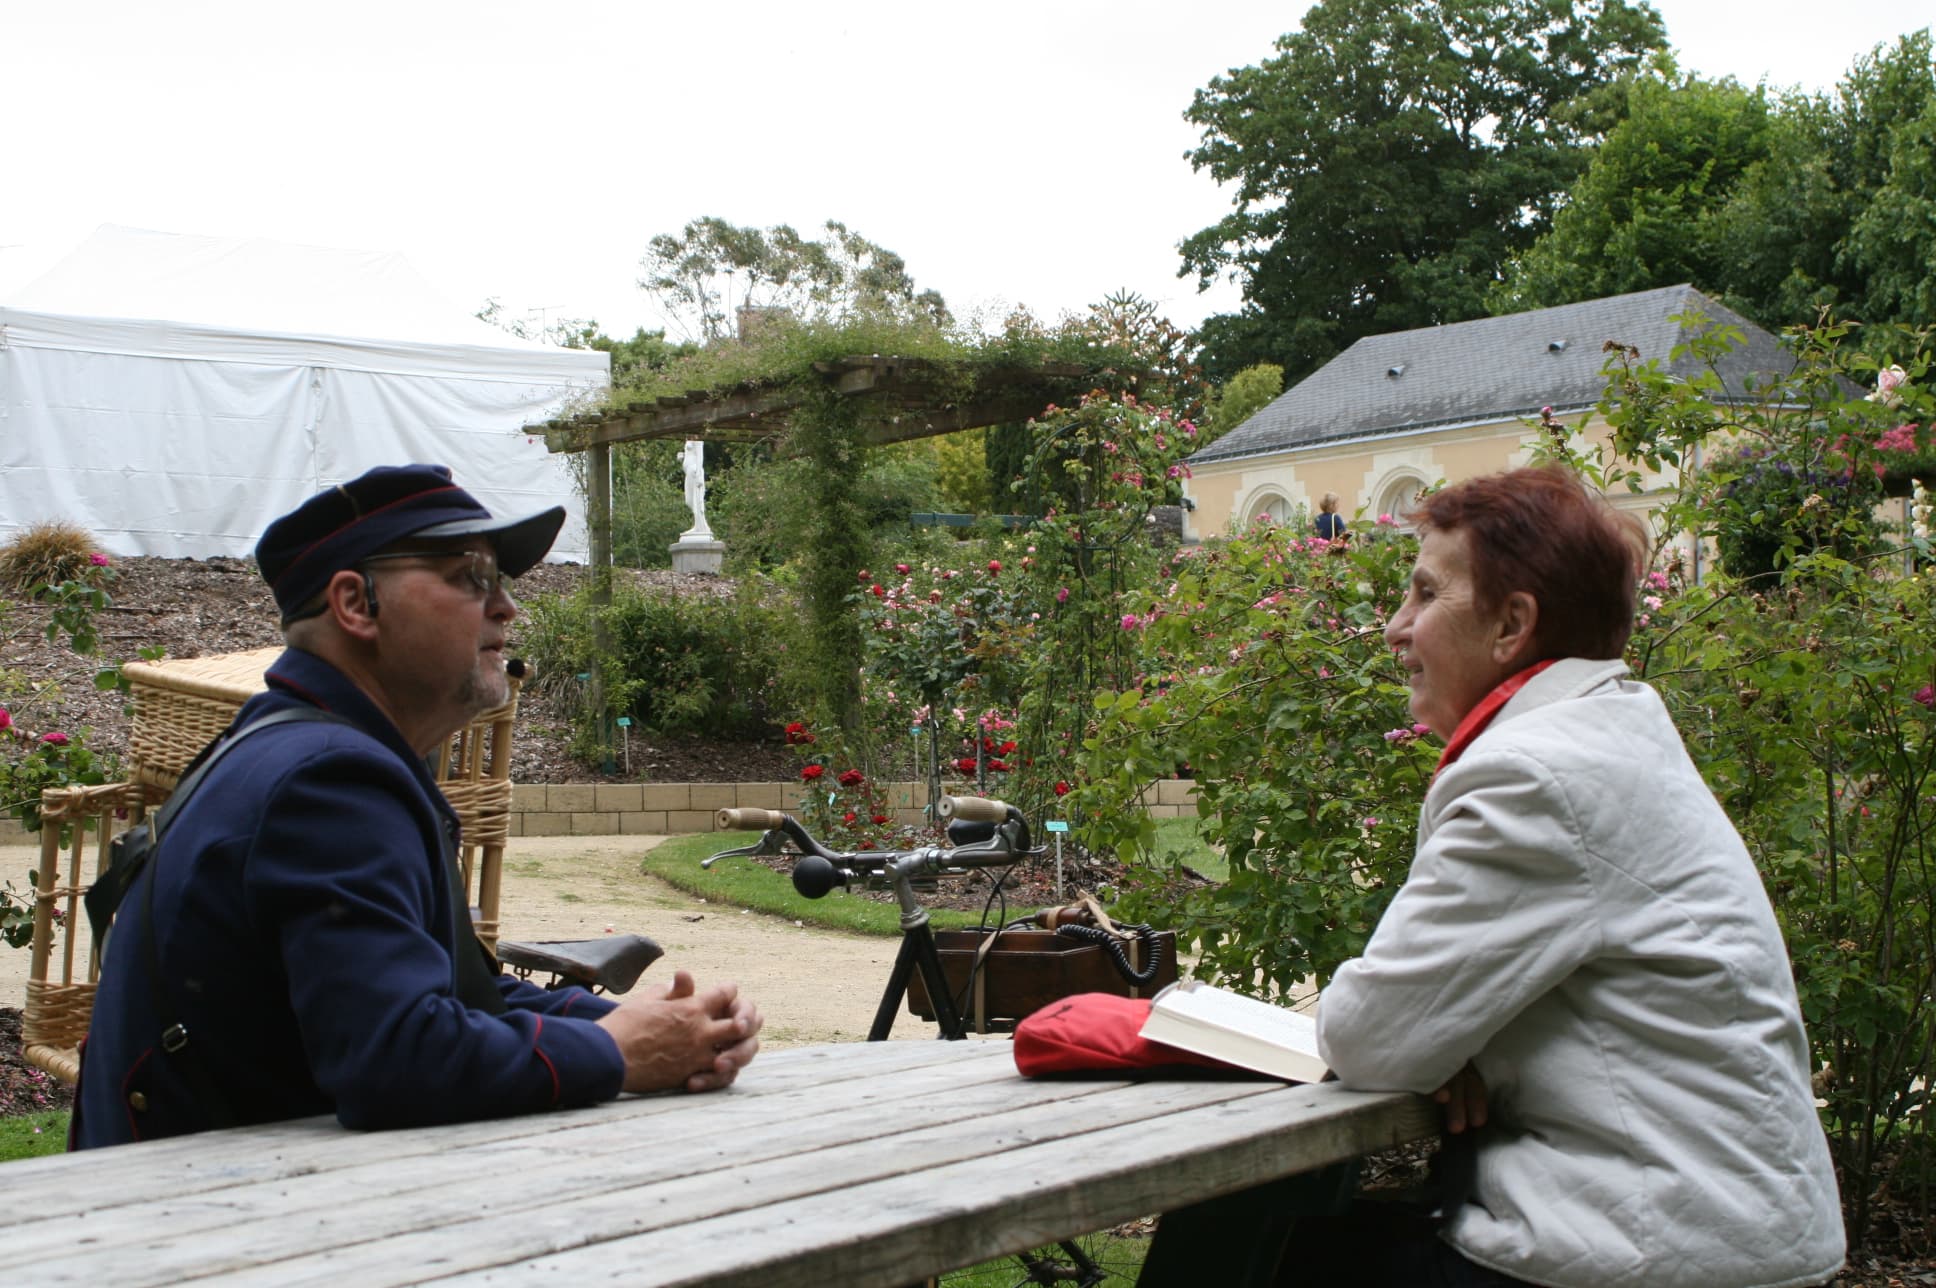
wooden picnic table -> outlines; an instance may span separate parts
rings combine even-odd
[[[1025,1080],[1015,1073],[1008,1041],[827,1044],[767,1053],[726,1093],[629,1098],[593,1108],[432,1128],[355,1134],[322,1117],[0,1165],[0,1205],[10,1259],[36,1284],[323,1283],[334,1285],[618,1282],[641,1285],[895,1285],[1435,1133],[1437,1115],[1422,1097],[1253,1080]]]

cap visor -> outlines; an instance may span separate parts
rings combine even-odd
[[[420,529],[408,535],[435,538],[483,535],[490,539],[496,551],[500,572],[513,577],[521,575],[539,562],[551,548],[566,518],[566,511],[560,505],[522,519],[508,521],[491,518],[452,521]]]

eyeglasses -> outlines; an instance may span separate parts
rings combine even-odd
[[[482,598],[488,598],[502,589],[509,578],[499,570],[495,551],[474,550],[431,550],[386,552],[366,557],[362,562],[369,563],[407,559],[428,560],[464,559],[468,562],[461,573],[474,593]]]

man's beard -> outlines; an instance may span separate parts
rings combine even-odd
[[[502,705],[508,698],[508,680],[505,672],[500,665],[487,673],[476,667],[466,675],[456,697],[469,718]]]

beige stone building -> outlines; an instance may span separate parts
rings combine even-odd
[[[1420,488],[1527,464],[1544,407],[1573,437],[1606,442],[1606,427],[1588,416],[1602,394],[1608,341],[1638,347],[1642,361],[1656,361],[1674,374],[1694,375],[1697,360],[1673,353],[1688,338],[1688,315],[1740,329],[1746,339],[1719,366],[1725,388],[1738,392],[1750,376],[1759,383],[1794,366],[1774,336],[1686,285],[1559,307],[1365,338],[1192,458],[1186,540],[1220,536],[1262,519],[1308,525],[1326,491],[1337,493],[1346,520],[1392,515],[1401,524]],[[1614,504],[1649,512],[1674,479],[1655,476],[1643,494],[1614,493]]]

